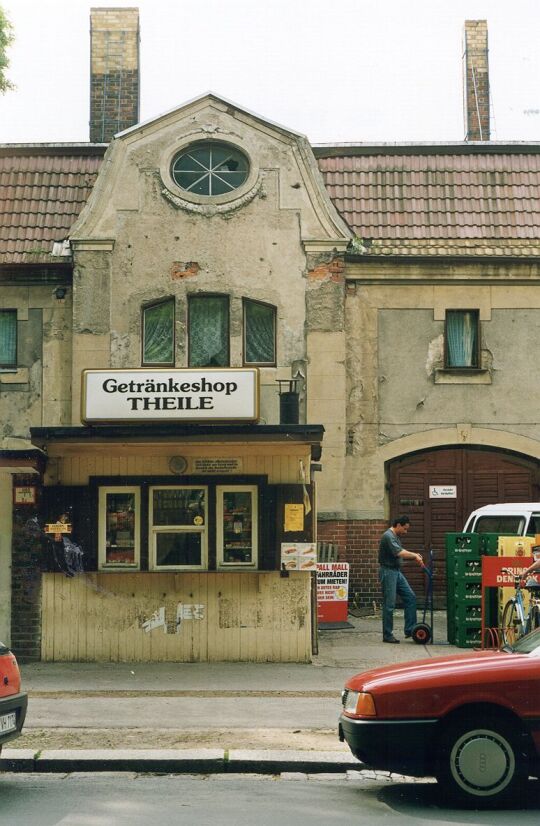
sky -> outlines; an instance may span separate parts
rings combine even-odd
[[[0,97],[0,143],[89,141],[89,16],[91,7],[137,6],[140,11],[141,45],[141,120],[147,120],[210,91],[287,128],[305,134],[312,143],[352,142],[461,141],[464,137],[462,94],[462,32],[465,19],[488,19],[493,141],[540,141],[540,0],[281,0],[94,0],[0,0],[14,27],[16,40],[9,52],[11,66],[8,75],[18,88]]]

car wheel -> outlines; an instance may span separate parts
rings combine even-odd
[[[519,621],[515,600],[509,600],[505,605],[502,618],[502,637],[504,645],[513,645],[519,637],[518,627]]]
[[[478,807],[491,806],[513,796],[519,787],[526,779],[526,758],[518,744],[516,734],[505,720],[491,718],[479,718],[468,721],[463,719],[447,728],[440,741],[439,764],[437,775],[438,782],[455,801]]]

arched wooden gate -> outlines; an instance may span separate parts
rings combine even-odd
[[[469,513],[480,506],[493,503],[538,501],[540,496],[540,462],[518,455],[468,446],[437,449],[405,456],[391,462],[388,467],[388,476],[392,517],[404,513],[409,515],[411,522],[406,547],[427,553],[430,548],[434,548],[436,563],[435,594],[438,605],[446,599],[444,543],[445,532],[461,531]],[[424,582],[421,574],[408,564],[406,573],[417,593],[422,593]]]

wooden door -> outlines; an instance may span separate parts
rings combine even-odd
[[[391,518],[407,513],[412,521],[406,547],[427,554],[430,548],[434,548],[436,563],[435,592],[439,604],[445,597],[445,533],[461,531],[467,517],[471,511],[486,504],[502,502],[539,501],[540,462],[496,451],[458,447],[428,451],[400,458],[391,463],[388,475],[390,487]],[[421,594],[424,589],[424,576],[411,566],[407,566],[406,573],[417,593]],[[429,488],[455,488],[455,496],[433,497]]]

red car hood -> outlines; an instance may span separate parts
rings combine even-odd
[[[456,655],[403,662],[377,668],[362,672],[349,679],[345,686],[350,689],[369,691],[390,684],[394,686],[398,683],[422,681],[430,681],[434,678],[439,679],[448,674],[468,673],[472,671],[476,674],[481,670],[504,667],[506,662],[511,668],[522,655],[515,655],[499,651],[480,651],[467,654]]]

